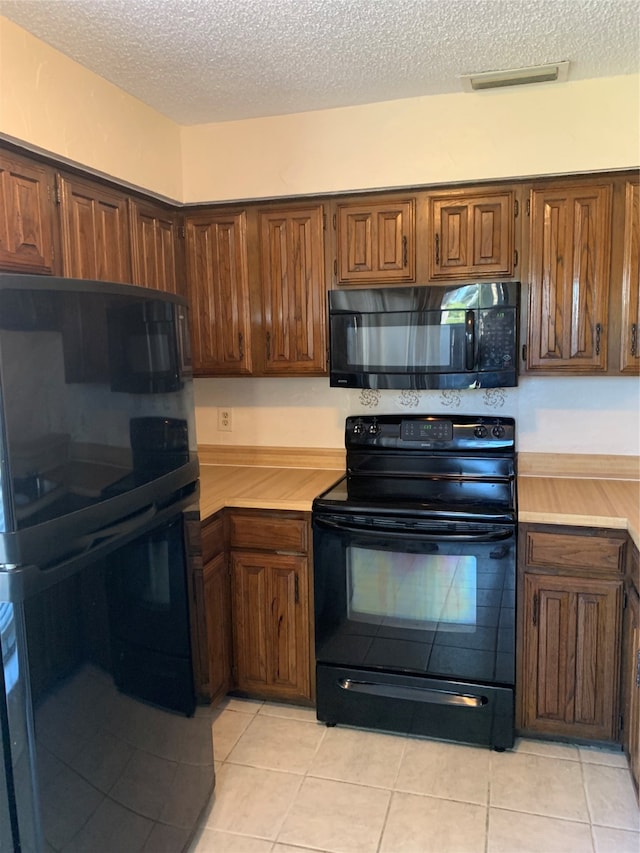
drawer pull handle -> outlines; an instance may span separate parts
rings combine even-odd
[[[634,358],[637,354],[637,324],[633,323],[631,326],[631,354]]]
[[[439,234],[435,234],[435,263],[437,267],[440,262],[440,239]]]
[[[601,337],[602,327],[600,323],[597,323],[595,329],[596,333],[595,348],[596,355],[600,355],[601,341]]]

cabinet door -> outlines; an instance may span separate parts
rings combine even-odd
[[[513,275],[515,258],[514,251],[514,193],[435,197],[431,199],[431,230],[430,239],[432,264],[431,279],[461,279],[491,277],[508,277]]]
[[[300,556],[244,552],[232,552],[232,563],[235,679],[237,688],[250,693],[284,699],[310,698],[307,559]]]
[[[625,229],[624,233],[622,315],[620,355],[621,373],[636,374],[640,372],[640,342],[638,338],[640,334],[640,184],[629,182],[626,185],[625,210]]]
[[[621,601],[621,582],[528,574],[524,575],[524,630],[523,723],[525,728],[543,733],[614,741],[617,733],[617,696]]]
[[[612,187],[588,185],[532,191],[530,201],[530,288],[529,331],[527,365],[530,370],[554,370],[578,373],[600,373],[606,370],[607,314],[611,244],[611,207]]]
[[[225,553],[221,553],[205,564],[203,571],[203,594],[206,617],[209,699],[214,702],[223,697],[232,687],[231,597],[230,578]]]
[[[339,284],[415,282],[415,200],[408,199],[400,201],[356,204],[338,204],[337,209],[337,280]]]
[[[53,175],[43,167],[13,157],[5,153],[0,153],[0,269],[26,272],[51,274],[53,269],[52,230],[54,217],[50,195]]]
[[[129,214],[132,260],[133,283],[171,293],[179,293],[177,274],[177,231],[176,214],[151,204],[129,199]]]
[[[62,232],[62,259],[64,275],[68,277],[123,282],[132,282],[129,240],[127,198],[123,195],[96,184],[78,179],[58,176]]]
[[[265,352],[264,373],[268,375],[286,374],[321,375],[326,373],[326,292],[324,256],[323,206],[319,205],[307,208],[261,211],[259,215],[260,255],[263,312],[262,319]]]
[[[190,308],[192,354],[195,375],[249,375],[252,370],[250,339],[251,328],[250,319],[246,227],[246,213],[242,212],[190,216],[186,218],[187,278]]]

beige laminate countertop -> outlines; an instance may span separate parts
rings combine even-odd
[[[640,548],[640,485],[639,481],[582,477],[578,478],[539,476],[519,476],[518,481],[518,519],[523,522],[547,523],[627,529],[636,545]],[[249,508],[310,511],[313,499],[342,476],[343,471],[338,469],[286,468],[241,465],[204,465],[200,469],[201,496],[200,501],[201,516],[204,520],[226,506]]]
[[[200,513],[203,520],[226,506],[265,509],[310,511],[313,499],[339,479],[345,472],[335,469],[288,468],[230,465],[200,465]]]

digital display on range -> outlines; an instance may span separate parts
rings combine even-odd
[[[400,435],[402,440],[411,441],[451,441],[453,437],[453,427],[451,421],[447,420],[412,420],[410,421],[402,421],[401,426]]]

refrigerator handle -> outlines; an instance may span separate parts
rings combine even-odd
[[[85,565],[89,561],[109,552],[111,545],[147,526],[159,510],[155,505],[150,505],[135,514],[75,540],[73,553],[67,555],[60,561],[44,567],[32,565],[10,568],[0,571],[0,601],[18,602],[71,576]]]

